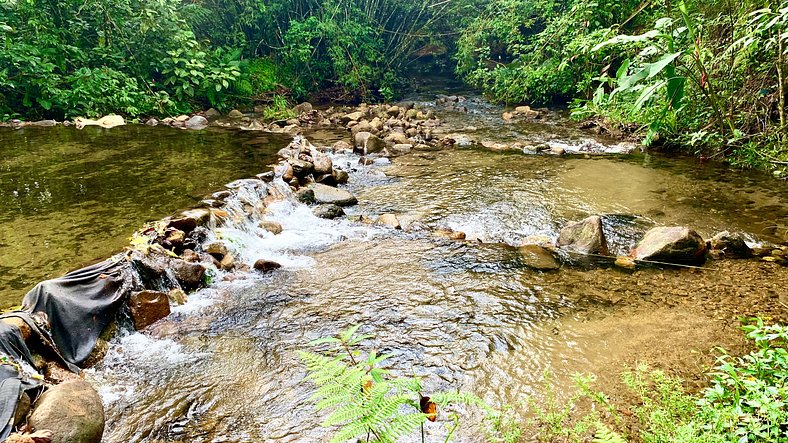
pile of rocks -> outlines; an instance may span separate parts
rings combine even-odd
[[[615,261],[615,265],[627,269],[634,269],[639,265],[661,265],[696,266],[703,265],[707,259],[741,259],[759,257],[765,261],[788,265],[788,247],[772,245],[753,249],[749,247],[743,234],[724,231],[719,233],[706,242],[696,231],[686,227],[656,227],[648,230],[627,256],[611,256],[600,216],[591,216],[583,220],[566,225],[560,232],[555,243],[548,237],[529,237],[523,240],[520,249],[525,265],[540,270],[552,270],[559,269],[562,262],[603,260],[607,257]]]

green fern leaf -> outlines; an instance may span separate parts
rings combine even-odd
[[[611,430],[605,425],[601,423],[597,425],[597,432],[595,433],[593,443],[628,443],[625,439],[615,432]]]

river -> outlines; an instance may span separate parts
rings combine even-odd
[[[397,374],[422,376],[427,390],[464,389],[495,405],[512,404],[526,416],[525,397],[543,397],[546,374],[561,387],[577,372],[595,372],[609,388],[625,365],[645,360],[691,378],[703,372],[717,345],[742,346],[734,327],[737,314],[786,312],[788,273],[783,266],[755,261],[711,262],[705,271],[646,269],[633,274],[610,267],[569,267],[546,273],[527,268],[514,245],[530,234],[554,237],[565,223],[594,214],[602,214],[613,252],[625,253],[648,228],[659,225],[688,225],[707,237],[723,229],[744,231],[752,241],[785,241],[787,185],[760,174],[734,171],[718,165],[641,153],[623,156],[549,156],[493,151],[474,145],[422,151],[360,167],[354,155],[335,155],[332,160],[350,171],[349,189],[360,199],[347,219],[327,220],[315,217],[307,206],[284,201],[269,205],[265,218],[282,223],[282,234],[264,235],[248,223],[229,224],[214,234],[230,240],[244,264],[264,257],[284,265],[273,274],[219,278],[145,333],[124,331],[112,342],[105,361],[87,372],[107,406],[106,442],[316,442],[330,439],[309,399],[313,390],[296,355],[314,339],[332,335],[354,323],[373,336],[364,346],[393,354],[387,365]],[[4,295],[11,297],[37,279],[110,254],[140,223],[183,208],[232,179],[262,172],[288,139],[265,135],[266,142],[250,143],[260,135],[215,129],[201,134],[164,128],[132,127],[81,133],[72,128],[0,134],[13,148],[1,165],[2,202],[10,209],[1,220]],[[543,123],[503,124],[499,117],[501,109],[473,97],[468,112],[436,109],[457,132],[496,141],[549,140],[575,145],[590,138],[559,112]],[[406,229],[397,230],[354,221],[384,213],[398,213]],[[453,241],[432,234],[438,227],[464,231],[469,241]],[[337,133],[311,134],[313,144],[331,144]],[[435,439],[446,429],[438,422],[426,432]],[[460,441],[479,441],[470,429],[459,432]],[[435,106],[421,95],[420,107]]]

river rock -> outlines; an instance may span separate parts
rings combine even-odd
[[[203,116],[195,115],[190,118],[185,122],[185,126],[187,129],[198,130],[204,129],[209,123],[207,119]]]
[[[352,152],[353,148],[354,147],[347,142],[343,140],[342,140],[335,142],[332,147],[333,151],[339,154]]]
[[[206,209],[195,209],[193,210],[185,211],[180,214],[180,217],[170,220],[167,227],[180,230],[187,234],[191,232],[199,226],[202,226],[206,224],[210,221],[210,210]],[[231,195],[228,191],[222,191],[227,193]]]
[[[313,210],[313,214],[317,217],[327,219],[334,219],[345,215],[345,214],[342,208],[334,204],[324,204],[316,206]]]
[[[132,293],[128,302],[132,321],[136,330],[141,330],[170,314],[169,296],[165,293],[157,291],[142,291]]]
[[[313,163],[307,161],[296,159],[292,159],[288,161],[292,166],[294,175],[299,178],[303,178],[304,177],[312,172],[314,167]]]
[[[153,127],[157,126],[159,123],[159,121],[155,118],[149,118],[145,123],[145,125]]]
[[[210,118],[208,119],[221,117],[221,113],[217,110],[214,108],[209,108],[205,113],[205,117]]]
[[[640,242],[635,247],[630,255],[637,260],[642,260],[682,264],[701,264],[705,261],[706,249],[706,243],[698,233],[686,227],[657,227],[648,231]]]
[[[517,108],[516,106],[514,113],[518,115],[522,115],[528,118],[536,118],[540,115],[539,111],[534,110],[532,109],[528,106],[518,106]]]
[[[333,175],[337,184],[343,184],[347,183],[349,179],[349,175],[346,171],[338,169],[334,169],[333,171]]]
[[[227,115],[227,117],[234,119],[239,119],[245,116],[237,109],[232,109]]]
[[[167,294],[168,299],[171,305],[179,306],[185,304],[188,300],[186,293],[182,289],[178,288],[172,288]]]
[[[577,253],[586,254],[595,254],[608,255],[609,253],[605,236],[603,230],[601,218],[598,216],[591,216],[581,221],[572,223],[563,228],[560,232],[557,242],[558,246]]]
[[[358,121],[362,119],[364,115],[364,113],[360,111],[355,111],[357,112],[350,113],[345,115],[340,118],[340,122],[344,125],[347,125],[349,122],[354,121]]]
[[[560,268],[560,264],[552,251],[545,247],[535,244],[524,244],[518,248],[523,262],[527,267],[538,270],[557,270]]]
[[[367,132],[374,133],[375,131],[367,120],[363,120],[354,125],[353,124],[355,122],[350,122],[349,125],[353,125],[351,129],[351,134],[355,135],[360,132]]]
[[[711,254],[716,258],[751,258],[753,255],[753,251],[746,243],[744,235],[740,233],[731,233],[726,230],[715,235],[709,242],[710,250]]]
[[[356,197],[347,190],[336,188],[321,184],[314,184],[309,187],[314,193],[315,202],[321,204],[333,204],[339,206],[347,206],[354,205],[358,202]]]
[[[213,241],[203,245],[203,251],[215,257],[220,260],[223,257],[229,253],[229,249],[225,243],[221,241]]]
[[[333,163],[330,157],[323,153],[318,152],[314,152],[312,156],[314,160],[313,164],[314,172],[317,175],[331,174],[333,169]]]
[[[310,112],[313,110],[313,106],[311,103],[307,102],[303,102],[295,106],[294,110],[297,115],[299,115]]]
[[[200,284],[206,269],[201,263],[192,263],[179,259],[174,259],[170,261],[170,267],[178,281],[184,289],[189,290],[196,289]]]
[[[283,228],[281,224],[277,222],[268,220],[261,220],[258,224],[258,226],[266,231],[276,235],[280,234],[282,232]]]
[[[354,151],[362,155],[379,152],[386,147],[386,143],[378,137],[368,132],[358,132],[354,137]]]
[[[410,144],[395,144],[395,145],[391,147],[390,151],[392,155],[402,155],[410,153],[414,145]]]
[[[387,145],[393,146],[399,144],[412,144],[408,138],[404,133],[398,132],[393,132],[384,138]]]
[[[88,382],[80,379],[72,379],[50,388],[37,400],[28,423],[34,432],[48,430],[53,434],[52,443],[101,443],[105,422],[104,410],[100,396]]]
[[[395,214],[387,213],[385,214],[381,214],[376,221],[376,225],[387,226],[394,229],[402,229],[401,224],[398,218]]]
[[[254,269],[260,272],[265,273],[281,268],[281,264],[268,260],[262,259],[258,259],[254,264]]]
[[[233,254],[229,253],[225,255],[221,259],[219,268],[225,271],[229,271],[235,268],[236,262],[234,257]]]
[[[295,195],[297,200],[298,201],[305,204],[316,204],[316,199],[314,190],[306,188],[303,188],[297,191]]]
[[[78,129],[82,129],[86,126],[100,126],[104,128],[113,128],[113,127],[125,125],[125,120],[119,115],[112,114],[103,117],[97,120],[86,119],[79,117],[75,119],[75,125]]]

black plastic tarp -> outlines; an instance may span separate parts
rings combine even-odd
[[[116,313],[131,289],[130,263],[121,256],[117,256],[112,259],[69,273],[61,277],[40,283],[25,296],[22,305],[24,311],[31,313],[41,312],[45,313],[50,326],[51,336],[57,350],[68,363],[79,365],[88,358],[95,346],[100,335],[109,323],[115,319]]]
[[[32,356],[18,327],[0,321],[0,352],[3,358],[11,359],[0,366],[0,427],[0,441],[4,440],[13,431],[13,420],[18,402],[24,391],[37,389],[42,385],[41,381],[32,378],[27,374],[20,372],[21,364],[28,364],[32,370],[34,364]]]

